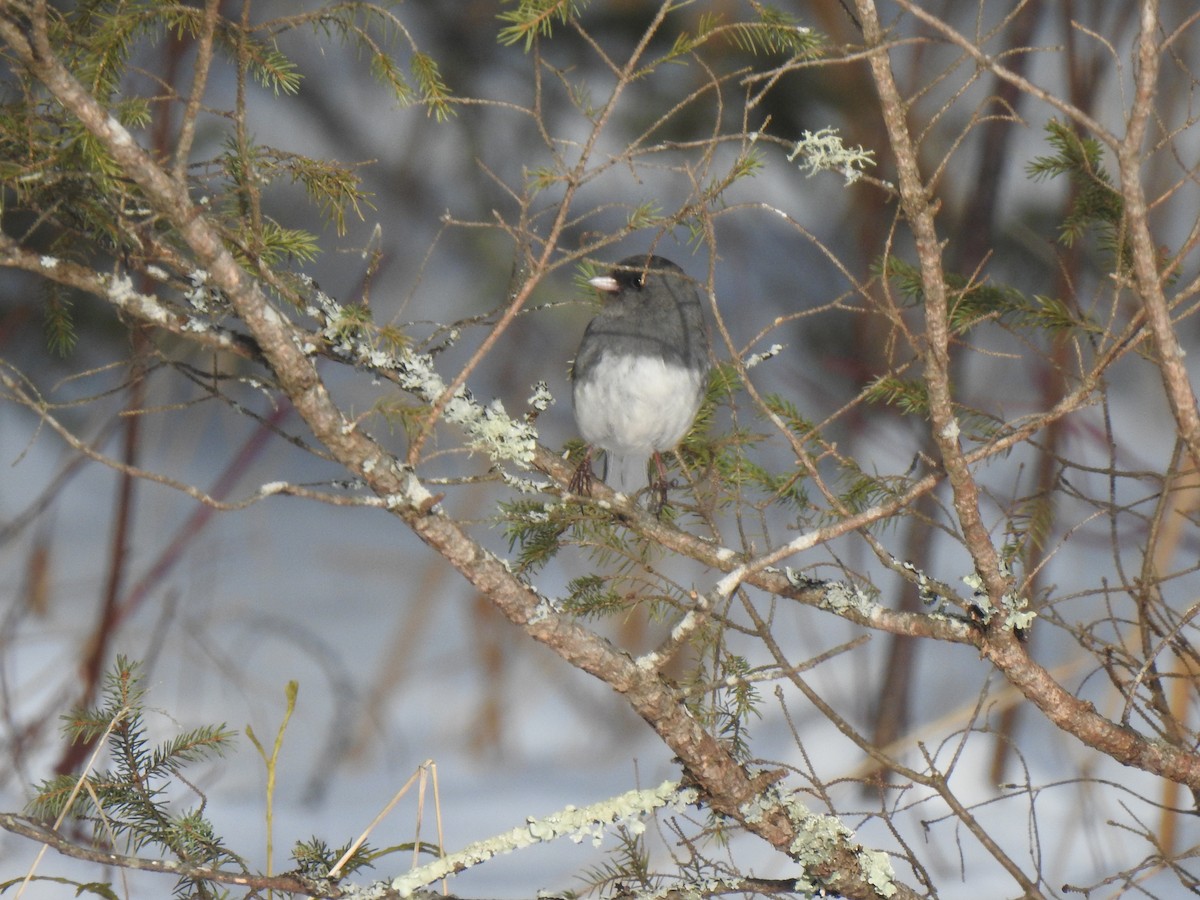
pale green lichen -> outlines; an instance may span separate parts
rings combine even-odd
[[[1036,611],[1029,609],[1028,599],[1013,592],[1006,592],[1001,598],[1001,610],[1004,614],[1003,626],[1009,630],[1028,630],[1037,616]],[[991,601],[983,584],[982,578],[976,572],[963,577],[962,581],[973,590],[971,602],[980,613],[984,624],[988,624],[996,616],[998,611]],[[1007,577],[1009,572],[1006,562],[1002,564],[1001,573]]]
[[[831,582],[826,586],[822,601],[822,606],[831,611],[840,614],[852,612],[865,616],[870,616],[873,612],[876,605],[861,588],[846,582]]]
[[[972,591],[971,603],[982,617],[985,624],[989,621],[996,612],[984,586],[981,576],[976,572],[972,572],[961,579]]]
[[[644,828],[641,816],[668,805],[680,809],[696,800],[697,795],[694,789],[681,789],[677,782],[668,781],[653,789],[629,791],[617,797],[581,808],[570,806],[542,819],[531,818],[523,825],[489,839],[472,844],[460,851],[413,870],[392,880],[390,886],[400,897],[408,897],[423,886],[497,856],[535,844],[566,836],[577,842],[589,837],[597,844],[611,825],[622,825],[634,831]]]
[[[506,412],[500,400],[494,400],[486,407],[475,401],[467,390],[459,388],[445,405],[443,415],[446,421],[459,425],[470,435],[470,449],[486,452],[494,461],[509,460],[524,468],[529,468],[536,450],[537,432],[530,423],[513,419]],[[397,356],[392,358],[390,367],[397,372],[401,386],[432,403],[445,392],[447,385],[433,367],[432,357],[414,352],[406,348]]]
[[[894,870],[887,854],[882,851],[863,849],[858,850],[857,856],[864,878],[875,890],[880,897],[889,898],[896,894],[898,890],[894,880]]]
[[[553,486],[546,479],[538,480],[516,476],[501,469],[499,473],[501,479],[505,484],[521,493],[530,494],[537,494],[544,493]]]
[[[689,882],[665,881],[653,890],[645,891],[635,891],[629,894],[630,900],[700,900],[726,894],[743,892],[745,885],[744,879],[736,877],[710,878]]]
[[[552,600],[542,597],[527,618],[527,624],[536,624],[553,619],[560,612]]]
[[[188,273],[189,289],[183,291],[183,297],[193,308],[202,313],[214,313],[222,304],[222,297],[219,290],[209,285],[209,273],[201,268]]]
[[[791,817],[797,833],[789,848],[789,852],[807,871],[825,863],[851,840],[854,836],[853,832],[834,816],[813,814],[806,811],[803,815]]]
[[[1011,592],[1003,594],[1001,601],[1001,605],[1005,614],[1004,625],[1005,629],[1026,631],[1032,626],[1032,622],[1037,616],[1037,612],[1029,608],[1027,598]]]
[[[1020,630],[1024,631],[1029,629],[1032,625],[1033,620],[1037,617],[1037,613],[1032,610],[1010,610],[1006,616],[1004,623],[1006,628]]]
[[[486,452],[493,460],[508,459],[525,466],[531,463],[536,449],[536,430],[527,422],[517,421],[508,416],[500,400],[495,398],[488,406],[478,410],[472,410],[472,415],[460,422],[472,436],[470,447]]]
[[[809,177],[821,171],[833,171],[842,175],[848,187],[861,178],[866,167],[875,165],[874,152],[860,146],[849,148],[845,146],[839,133],[831,127],[826,127],[814,132],[805,130],[787,159],[793,162],[798,155],[803,157],[800,167]]]
[[[527,404],[533,409],[540,413],[544,411],[554,402],[554,398],[545,381],[539,381],[532,386],[533,392],[527,399]]]
[[[449,387],[436,370],[431,355],[405,347],[395,352],[377,346],[374,325],[349,314],[348,310],[328,295],[314,287],[306,312],[325,323],[320,333],[329,352],[356,365],[378,372],[393,371],[400,386],[428,403],[439,402]],[[537,432],[532,424],[509,416],[500,400],[496,399],[485,406],[474,399],[469,390],[460,386],[445,403],[441,414],[445,420],[461,427],[469,435],[468,448],[486,453],[493,461],[509,460],[524,469],[530,468],[536,451]],[[543,410],[553,399],[544,385],[536,385],[529,400],[534,409]]]
[[[798,796],[772,785],[738,809],[747,825],[759,822],[770,812],[783,812],[792,823],[796,834],[787,852],[803,867],[804,873],[795,880],[794,890],[809,896],[824,896],[827,889],[836,888],[837,873],[828,879],[815,873],[827,869],[831,858],[852,848],[864,879],[880,897],[892,897],[897,891],[892,867],[886,852],[865,849],[854,842],[854,832],[833,815],[813,814]]]
[[[764,362],[775,357],[783,351],[784,346],[776,342],[765,351],[753,354],[745,359],[744,365],[747,370],[751,369]]]

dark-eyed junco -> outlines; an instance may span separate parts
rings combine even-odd
[[[592,477],[590,459],[593,446],[607,451],[606,480],[613,489],[631,496],[647,485],[647,462],[653,454],[657,468],[656,488],[660,504],[665,500],[666,478],[660,452],[673,449],[690,429],[703,398],[709,366],[708,344],[697,285],[676,265],[663,257],[640,255],[621,260],[608,275],[594,278],[588,283],[608,295],[602,309],[586,328],[573,366],[573,393],[575,420],[590,449],[572,479],[571,490],[588,494]]]

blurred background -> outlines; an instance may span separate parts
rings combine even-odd
[[[144,661],[152,730],[164,735],[211,721],[273,737],[289,679],[301,685],[280,758],[275,852],[315,833],[336,844],[355,836],[424,760],[436,761],[447,845],[453,848],[555,810],[679,776],[667,750],[608,690],[529,642],[386,512],[279,496],[216,512],[170,486],[130,477],[79,454],[19,403],[0,403],[0,580],[0,809],[21,808],[34,782],[81,762],[58,734],[60,714],[95,697],[96,676],[119,653]],[[767,79],[782,62],[727,41],[627,86],[603,131],[597,159],[642,141],[654,151],[600,170],[572,199],[578,218],[559,241],[565,252],[621,227],[644,204],[668,221],[732,166],[757,131],[757,172],[732,184],[710,212],[711,240],[691,241],[686,226],[642,229],[609,248],[597,265],[654,246],[710,287],[733,346],[717,341],[717,360],[785,347],[753,372],[760,392],[777,391],[863,472],[883,478],[923,472],[931,446],[921,418],[863,397],[868,384],[911,363],[912,350],[872,303],[884,254],[915,260],[888,184],[896,179],[870,75],[862,59],[796,65]],[[460,337],[436,357],[444,377],[459,371],[505,304],[520,258],[508,223],[543,231],[563,194],[557,182],[520,207],[531,172],[574,159],[615,79],[597,47],[621,64],[659,8],[640,0],[595,3],[531,52],[497,41],[502,2],[412,0],[393,9],[414,44],[435,60],[458,105],[446,121],[398,103],[354,50],[309,29],[266,31],[304,75],[298,93],[248,90],[248,127],[257,145],[354,165],[370,198],[339,235],[296,185],[277,180],[263,191],[263,209],[283,225],[316,233],[321,253],[295,265],[341,303],[367,302],[377,323],[440,342],[438,323],[460,322]],[[881,747],[902,742],[913,760],[956,754],[957,788],[1013,851],[1056,883],[1096,878],[1142,859],[1151,837],[1180,849],[1196,842],[1196,828],[1147,805],[1121,811],[1128,790],[1174,807],[1187,802],[1148,777],[1107,766],[1020,705],[971,650],[878,635],[810,675],[825,700]],[[213,359],[135,326],[86,294],[66,298],[79,339],[65,355],[48,348],[45,288],[29,275],[0,271],[0,355],[77,437],[108,457],[236,503],[276,480],[325,487],[346,473],[301,445],[307,436],[295,413],[249,382],[223,386],[242,410],[216,398],[205,380]],[[1112,716],[1121,702],[1077,638],[1124,622],[1121,563],[1135,566],[1161,482],[1111,474],[1170,470],[1175,434],[1156,368],[1130,353],[1109,370],[1102,397],[980,472],[997,533],[1016,509],[1045,536],[1021,558],[1030,594],[1057,625],[1034,635],[1037,658]],[[1133,299],[1112,297],[1110,248],[1094,232],[1065,245],[1059,235],[1075,192],[1068,178],[1030,178],[1029,164],[1052,153],[1044,127],[1056,112],[964,62],[956,50],[885,2],[880,13],[901,43],[891,56],[937,189],[948,272],[1065,301],[1078,311],[1127,319]],[[1127,108],[1135,3],[945,4],[938,14],[996,56],[1013,50],[1008,66],[1120,133]],[[476,398],[523,414],[534,383],[545,380],[556,402],[536,420],[543,445],[556,450],[574,437],[567,367],[593,307],[571,264],[547,275],[528,308],[468,382]],[[1007,423],[1049,408],[1073,386],[1072,344],[983,326],[962,342],[954,374],[963,406]],[[1160,85],[1161,152],[1151,155],[1144,175],[1152,193],[1170,191],[1154,224],[1164,245],[1180,248],[1195,222],[1197,140],[1192,124],[1197,50],[1194,29],[1178,39]],[[842,811],[877,806],[862,782],[878,774],[813,706],[767,702],[752,728],[754,753],[810,770]],[[898,791],[889,802],[927,843],[919,849],[945,896],[983,896],[1007,880],[934,802]],[[192,773],[229,844],[262,865],[264,767],[243,738],[236,755]],[[455,880],[459,896],[525,897],[540,888],[581,889],[576,875],[601,857],[590,845],[528,851]],[[510,551],[495,505],[513,493],[500,482],[453,483],[486,467],[441,434],[422,474],[447,481],[447,507],[499,554]],[[967,571],[963,549],[941,534],[940,494],[884,535],[892,552],[950,581]],[[186,90],[194,48],[188,39],[160,33],[138,44],[122,92],[157,97],[165,83]],[[804,132],[828,127],[876,154],[868,179],[850,186],[834,171],[807,176],[787,155]],[[887,604],[920,609],[916,593],[880,568],[862,542],[846,540],[792,563],[817,578],[867,570]],[[862,633],[842,620],[813,610],[781,610],[775,637],[800,659],[821,655]],[[402,450],[403,426],[386,415],[389,389],[346,367],[322,368],[339,400]],[[830,59],[861,36],[841,2],[816,0],[786,10],[827,39]],[[704,16],[746,17],[744,3],[705,2],[676,10],[646,52],[655,57]],[[1185,528],[1171,546],[1176,577],[1165,590],[1181,612],[1195,600],[1197,533]],[[583,553],[564,553],[535,578],[548,597],[594,566]],[[639,613],[602,625],[631,650],[648,648],[664,626]],[[227,118],[201,115],[193,159],[216,159],[231,139]],[[378,846],[412,840],[416,800],[409,798],[372,839]],[[238,85],[228,63],[215,66],[205,102],[213,111],[234,107]],[[1,880],[21,876],[36,848],[0,833]],[[173,140],[180,105],[154,102],[144,143]],[[763,534],[781,541],[811,520],[807,508],[768,512]],[[310,4],[257,2],[250,17],[267,25]],[[789,450],[779,440],[759,448],[761,465],[786,470]],[[1194,13],[1189,0],[1161,4],[1172,28]],[[708,584],[704,571],[682,564],[668,570],[682,583]],[[763,854],[756,875],[787,876],[781,861]],[[381,28],[402,63],[411,49],[401,34]],[[1146,821],[1137,839],[1105,819]],[[867,823],[862,840],[890,841],[883,827]],[[541,125],[530,114],[539,70]],[[8,67],[3,86],[10,100],[20,92]],[[591,98],[572,96],[565,85],[588,84]],[[433,840],[428,797],[422,837]]]

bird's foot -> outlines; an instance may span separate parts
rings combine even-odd
[[[668,491],[672,484],[668,480],[666,468],[660,453],[656,452],[652,456],[655,467],[655,476],[650,483],[649,511],[656,517],[660,518],[667,504]]]
[[[657,518],[661,518],[663,512],[667,505],[669,482],[660,479],[653,482],[650,486],[650,490],[648,511]]]
[[[591,452],[589,448],[575,470],[568,484],[568,488],[571,493],[581,496],[591,496],[594,479],[591,464]]]

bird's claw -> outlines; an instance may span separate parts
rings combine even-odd
[[[577,466],[568,484],[568,488],[571,493],[581,496],[591,496],[594,477],[591,466],[591,456],[589,452]]]

